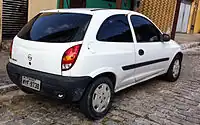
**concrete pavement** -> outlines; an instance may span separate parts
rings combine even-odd
[[[176,41],[180,44],[185,44],[193,42],[200,42],[200,34],[190,34],[176,33],[175,37],[175,41]]]
[[[9,79],[6,72],[6,65],[8,61],[8,54],[10,53],[6,52],[1,52],[0,50],[0,86],[11,84],[12,84]]]

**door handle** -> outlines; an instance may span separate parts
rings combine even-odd
[[[144,50],[140,49],[138,52],[138,53],[140,56],[144,55]]]

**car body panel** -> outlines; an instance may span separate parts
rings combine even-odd
[[[126,10],[104,9],[97,11],[92,11],[92,9],[60,9],[58,10],[53,10],[41,11],[41,13],[49,12],[53,12],[66,13],[68,12],[90,14],[93,15],[87,30],[84,37],[83,41],[66,43],[47,43],[28,41],[15,37],[13,47],[13,54],[10,62],[23,67],[44,72],[58,75],[78,77],[87,76],[94,78],[99,75],[107,72],[115,74],[116,78],[115,89],[115,93],[123,89],[133,85],[147,80],[162,74],[166,73],[175,55],[179,52],[181,52],[180,46],[176,42],[172,40],[165,42],[161,41],[156,43],[137,43],[133,27],[130,20],[130,15],[136,15],[144,17],[150,20],[143,15],[136,12]],[[107,42],[99,41],[95,38],[100,27],[104,20],[113,15],[117,15],[118,14],[123,14],[127,16],[132,33],[133,41],[128,43],[124,42]],[[73,46],[78,44],[82,44],[80,52],[78,57],[75,63],[71,69],[66,71],[61,71],[61,60],[64,52],[69,48]],[[146,62],[156,60],[163,59],[167,59],[168,60],[160,62],[126,70],[123,69],[123,67],[131,65],[135,65]],[[139,56],[138,53],[139,49],[144,49],[145,56]],[[29,65],[28,56],[30,54],[33,56],[32,65]],[[39,58],[35,60],[35,57],[41,57]],[[18,61],[13,61],[16,59]]]
[[[27,40],[23,40],[17,37],[15,37],[13,44],[13,50],[12,57],[10,60],[10,62],[23,67],[48,73],[59,75],[61,75],[61,63],[62,57],[64,53],[67,49],[71,47],[72,46],[68,43],[59,43],[61,44],[56,43],[52,43],[36,42],[31,41]],[[28,56],[31,56],[32,60],[28,59],[31,58]],[[68,75],[70,75],[70,73],[68,70]]]

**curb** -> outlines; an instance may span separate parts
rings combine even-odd
[[[14,84],[12,84],[8,85],[0,86],[0,95],[2,95],[6,93],[12,91],[20,89]]]
[[[180,44],[182,50],[190,49],[191,48],[195,47],[200,46],[200,42],[189,42],[191,43]]]

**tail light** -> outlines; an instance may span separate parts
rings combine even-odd
[[[12,53],[13,41],[12,41],[10,45],[10,51],[9,49],[10,54],[9,55],[11,59],[12,57]]]
[[[63,72],[64,71],[71,69],[76,61],[77,58],[81,47],[81,44],[74,46],[65,51],[64,55],[63,53],[62,63],[62,67],[61,67]]]

